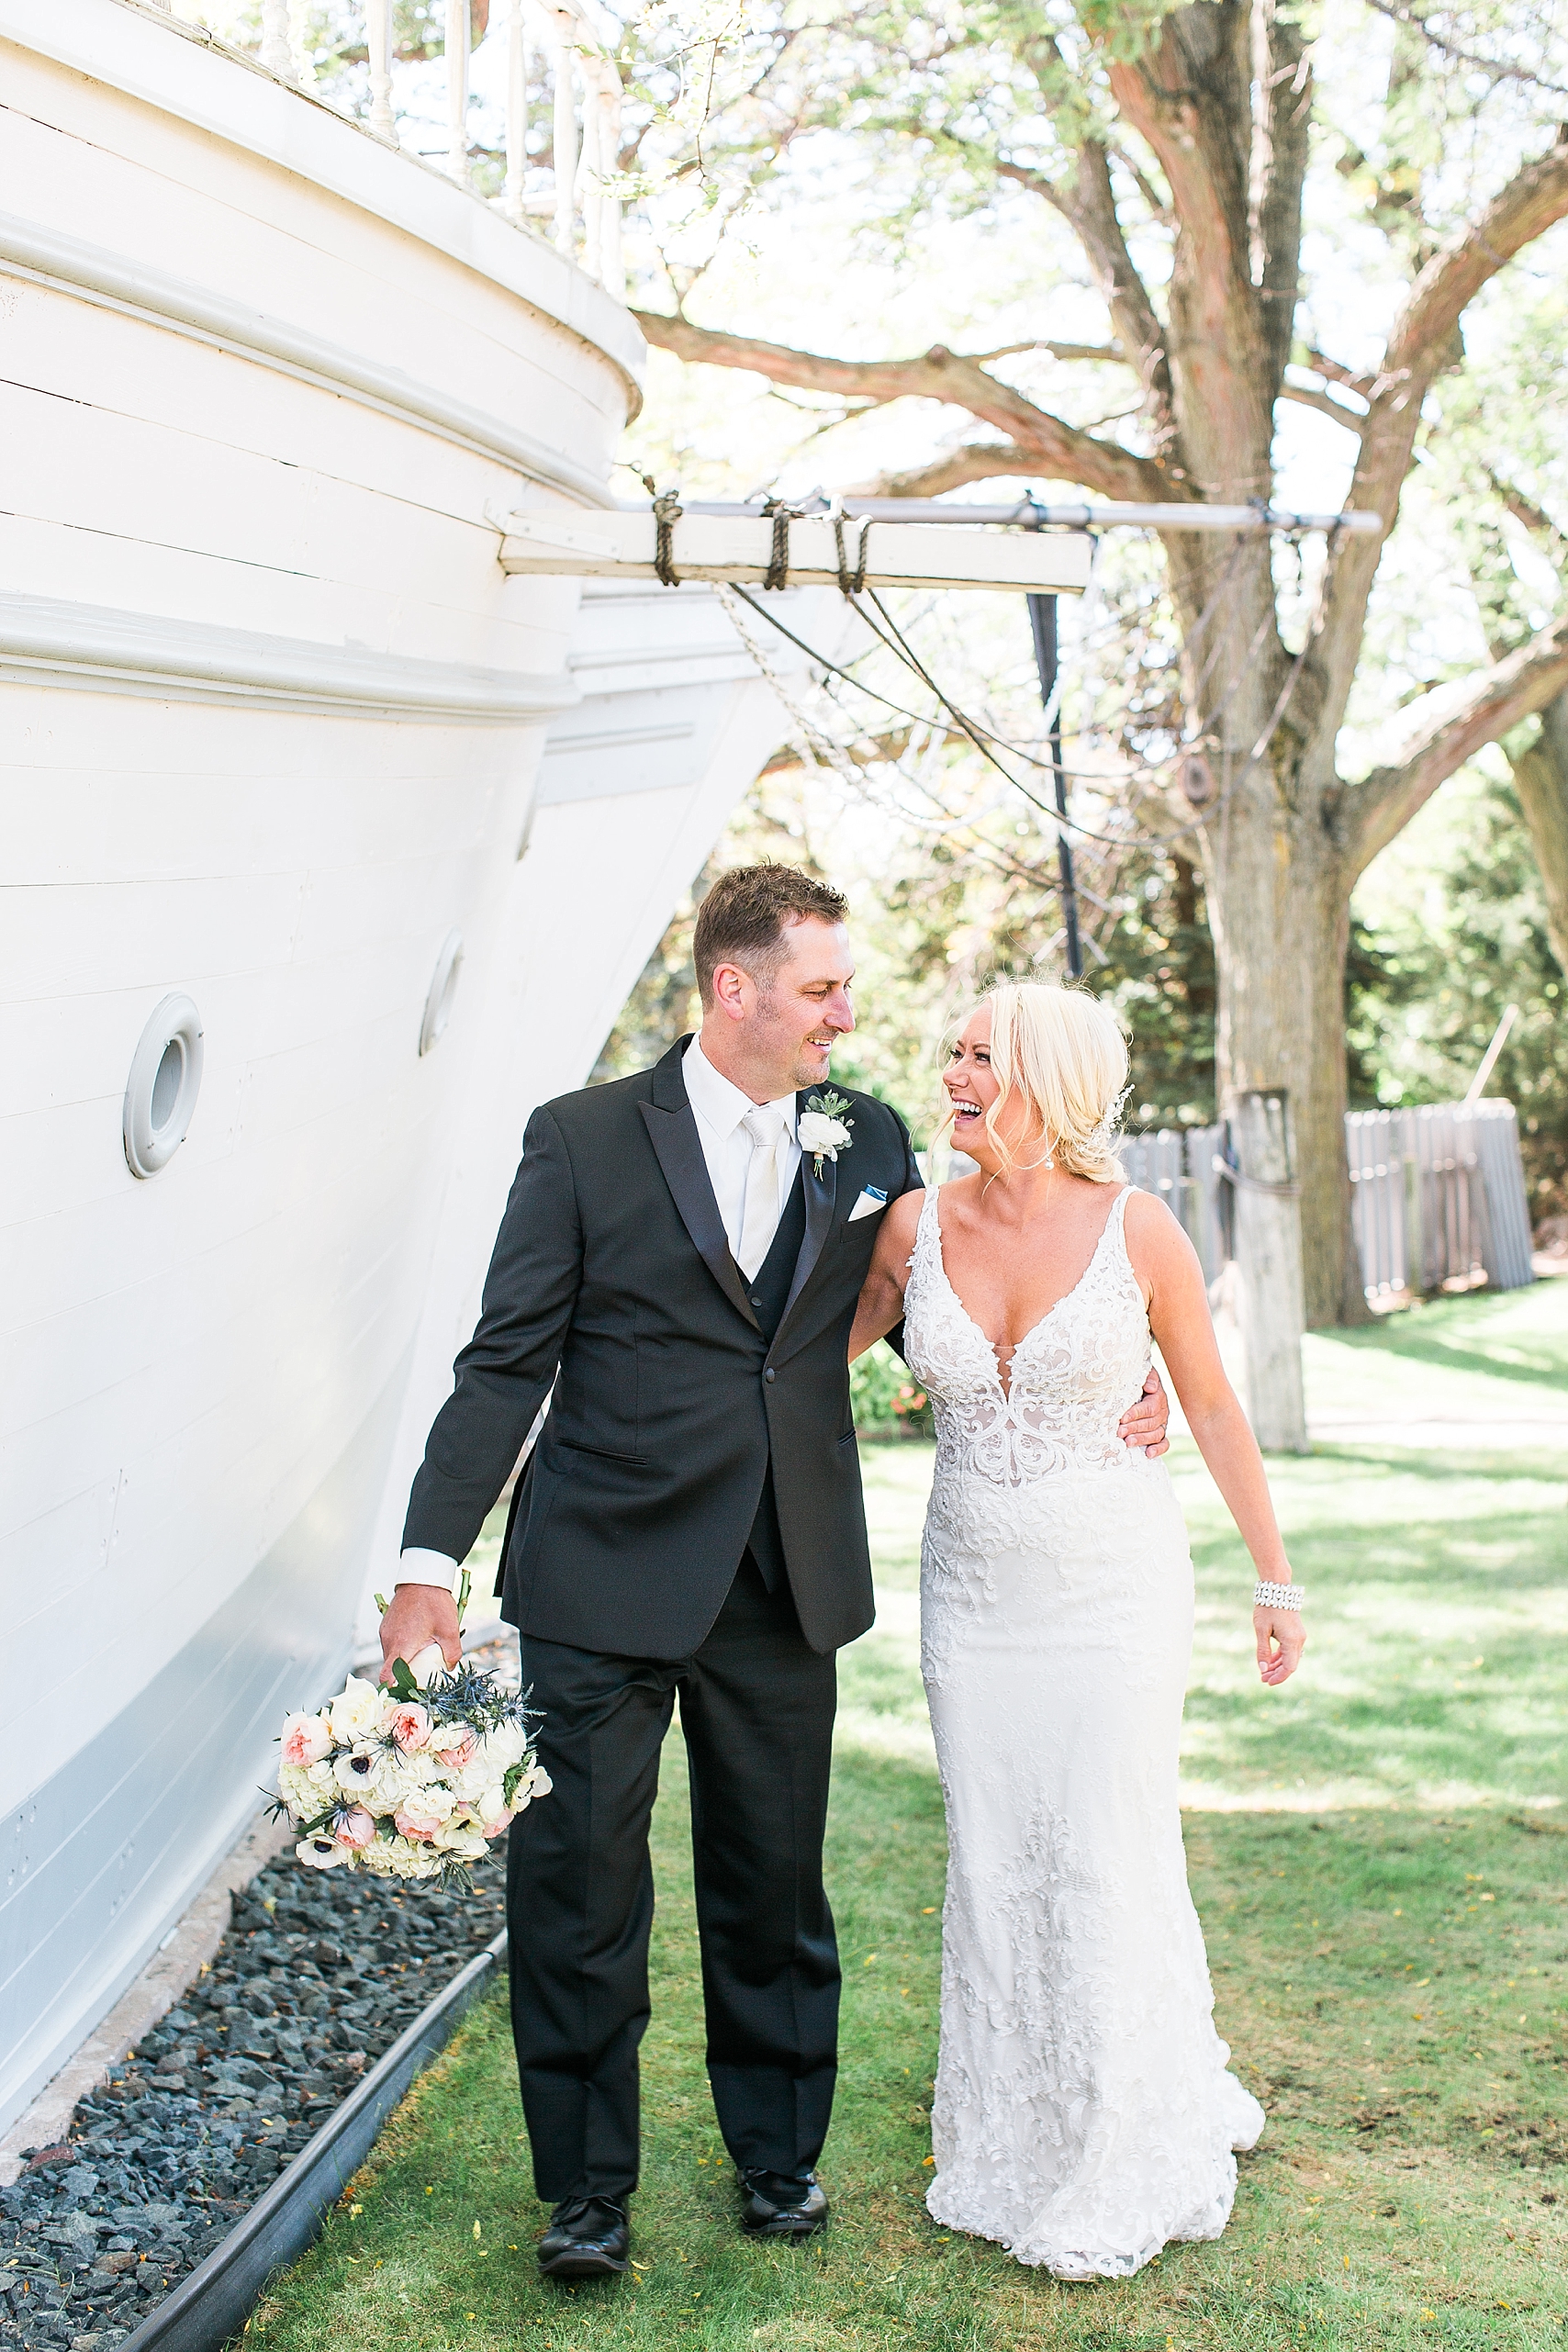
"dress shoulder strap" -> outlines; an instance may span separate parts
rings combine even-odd
[[[938,1186],[930,1183],[925,1189],[918,1219],[915,1238],[909,1263],[913,1267],[928,1263],[934,1251],[940,1252],[939,1214],[937,1204]]]

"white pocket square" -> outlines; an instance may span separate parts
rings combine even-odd
[[[853,1222],[862,1217],[877,1214],[887,1206],[887,1193],[879,1188],[868,1186],[862,1190],[846,1222]]]

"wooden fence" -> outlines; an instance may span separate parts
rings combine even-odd
[[[1368,1296],[1439,1290],[1446,1282],[1485,1278],[1494,1289],[1519,1288],[1532,1280],[1530,1230],[1514,1105],[1502,1100],[1348,1114],[1345,1124],[1355,1232]],[[1232,1255],[1234,1192],[1214,1165],[1226,1158],[1226,1129],[1222,1126],[1125,1137],[1119,1150],[1130,1182],[1166,1199],[1189,1233],[1211,1284]]]

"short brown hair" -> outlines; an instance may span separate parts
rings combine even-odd
[[[783,934],[788,924],[811,919],[832,924],[845,920],[848,903],[841,891],[797,869],[770,861],[734,868],[721,875],[701,902],[695,929],[693,953],[699,989],[705,1008],[712,1002],[712,974],[718,964],[737,963],[766,993],[783,961]]]

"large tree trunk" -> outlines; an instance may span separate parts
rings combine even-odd
[[[1302,1210],[1305,1303],[1308,1326],[1364,1321],[1368,1312],[1351,1228],[1343,1124],[1345,1109],[1344,994],[1350,877],[1315,812],[1294,815],[1270,776],[1251,793],[1238,792],[1209,834],[1205,887],[1219,976],[1215,1086],[1222,1115],[1243,1092],[1282,1086],[1291,1102]]]
[[[1540,734],[1531,747],[1511,760],[1515,782],[1544,886],[1551,946],[1560,968],[1568,975],[1568,691],[1562,692],[1541,711]]]

